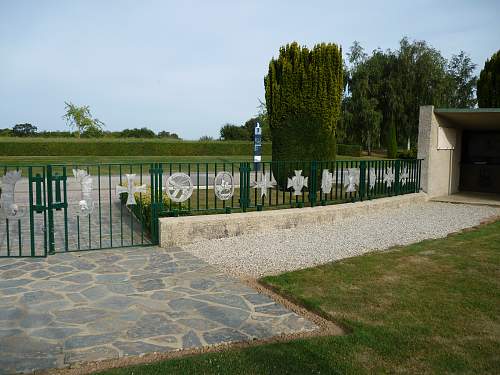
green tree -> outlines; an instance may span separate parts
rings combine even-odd
[[[18,137],[24,137],[35,136],[37,132],[37,127],[29,123],[25,123],[21,124],[16,124],[12,129],[12,135]]]
[[[451,84],[451,95],[449,102],[450,107],[457,108],[474,108],[477,102],[474,92],[477,85],[477,78],[474,74],[477,65],[473,63],[471,59],[463,50],[457,55],[453,55],[448,63],[448,73]]]
[[[102,129],[105,124],[96,118],[93,118],[90,112],[89,106],[83,106],[79,107],[70,102],[65,102],[65,108],[66,112],[63,116],[67,123],[72,129],[76,129],[78,139],[85,131],[87,135],[88,134],[102,134]]]
[[[249,140],[250,135],[249,135],[248,131],[245,127],[227,123],[227,124],[223,125],[220,130],[220,136],[221,140]]]
[[[336,128],[339,121],[341,110],[341,101],[343,90],[343,78],[341,48],[334,44],[321,44],[314,46],[312,50],[300,46],[295,42],[281,47],[278,58],[270,60],[268,73],[264,80],[267,112],[273,141],[272,154],[273,160],[326,160],[335,158]]]
[[[131,138],[155,138],[156,136],[155,132],[147,127],[143,127],[141,128],[125,129],[120,133],[120,137]]]
[[[500,49],[486,61],[484,67],[481,71],[477,85],[477,95],[479,108],[500,108]]]

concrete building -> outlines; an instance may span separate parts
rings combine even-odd
[[[438,109],[431,106],[420,106],[418,145],[418,158],[423,159],[422,166],[421,188],[430,198],[443,197],[451,197],[455,194],[482,196],[500,202],[500,108],[460,109]]]

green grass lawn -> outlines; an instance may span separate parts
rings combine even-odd
[[[500,374],[500,221],[475,230],[457,234],[445,239],[430,240],[406,247],[395,248],[388,252],[370,254],[322,266],[262,279],[281,293],[344,326],[350,333],[344,336],[312,338],[194,356],[104,372],[105,374],[322,374],[405,373],[409,374],[430,373],[471,373]]]

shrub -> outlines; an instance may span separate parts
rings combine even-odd
[[[99,139],[87,139],[65,138],[58,139],[50,138],[0,138],[0,156],[29,156],[33,155],[54,156],[162,156],[208,156],[253,155],[253,142],[187,141],[164,140],[154,139],[117,139],[104,137]],[[263,143],[263,155],[271,155],[271,143]]]
[[[478,106],[482,108],[496,108],[500,107],[500,49],[489,59],[485,63],[485,67],[481,70],[479,79],[477,83],[477,90]]]
[[[273,141],[272,154],[273,160],[333,160],[336,155],[336,129],[341,110],[341,99],[343,91],[343,79],[341,49],[334,44],[318,44],[311,50],[294,43],[281,47],[278,59],[273,58],[269,64],[268,75],[264,78],[267,112]],[[273,172],[280,187],[284,187],[288,176],[294,172],[276,166]]]
[[[360,145],[353,145],[337,144],[337,154],[340,155],[353,156],[357,157],[361,156],[362,148]]]
[[[413,148],[409,150],[404,150],[398,151],[397,156],[397,158],[402,159],[416,159],[417,157],[417,149]]]

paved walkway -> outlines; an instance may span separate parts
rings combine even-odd
[[[92,361],[153,352],[162,352],[222,343],[271,337],[279,334],[313,330],[316,326],[270,299],[179,248],[165,249],[151,247],[59,254],[44,259],[0,259],[0,373],[29,372],[35,369],[63,367],[75,362]]]

